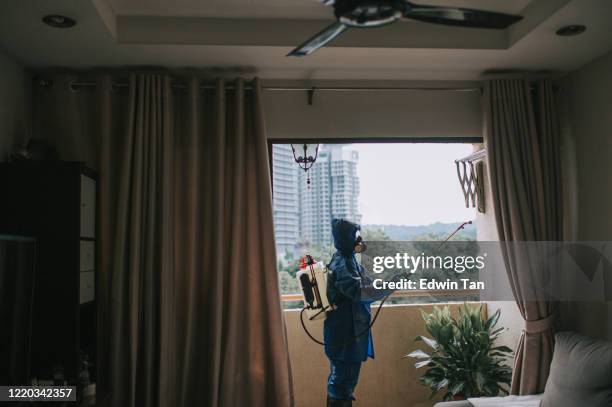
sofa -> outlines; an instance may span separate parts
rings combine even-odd
[[[514,406],[567,407],[612,407],[612,342],[589,338],[573,332],[561,332],[555,336],[555,348],[549,376],[543,394],[524,398],[517,398],[516,396],[479,399],[436,403],[435,407],[478,407],[479,405]]]

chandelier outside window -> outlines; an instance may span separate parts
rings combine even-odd
[[[291,144],[294,160],[302,170],[306,173],[307,177],[307,184],[310,189],[310,177],[308,172],[317,160],[319,148],[320,144],[313,145],[303,144],[302,148],[302,152],[298,153],[295,146]],[[314,155],[312,154],[314,149]]]

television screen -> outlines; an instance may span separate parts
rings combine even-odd
[[[0,385],[29,385],[30,375],[30,355],[34,290],[36,242],[33,238],[17,236],[0,235]]]

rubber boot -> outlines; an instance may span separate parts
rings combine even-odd
[[[335,399],[328,396],[327,397],[327,407],[352,407],[352,401],[351,399],[345,400]]]

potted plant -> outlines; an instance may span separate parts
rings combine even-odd
[[[419,379],[421,383],[432,390],[431,399],[440,391],[446,390],[443,400],[463,399],[471,397],[492,397],[508,393],[503,385],[510,385],[511,377],[511,368],[504,363],[512,354],[512,350],[505,346],[494,346],[495,341],[505,328],[495,328],[501,315],[499,310],[488,319],[483,317],[482,306],[470,306],[466,303],[460,310],[457,318],[453,317],[447,307],[440,308],[436,306],[430,315],[421,310],[427,331],[432,337],[418,336],[415,341],[421,341],[429,347],[428,352],[418,349],[405,356],[417,359],[416,368],[428,368]]]

